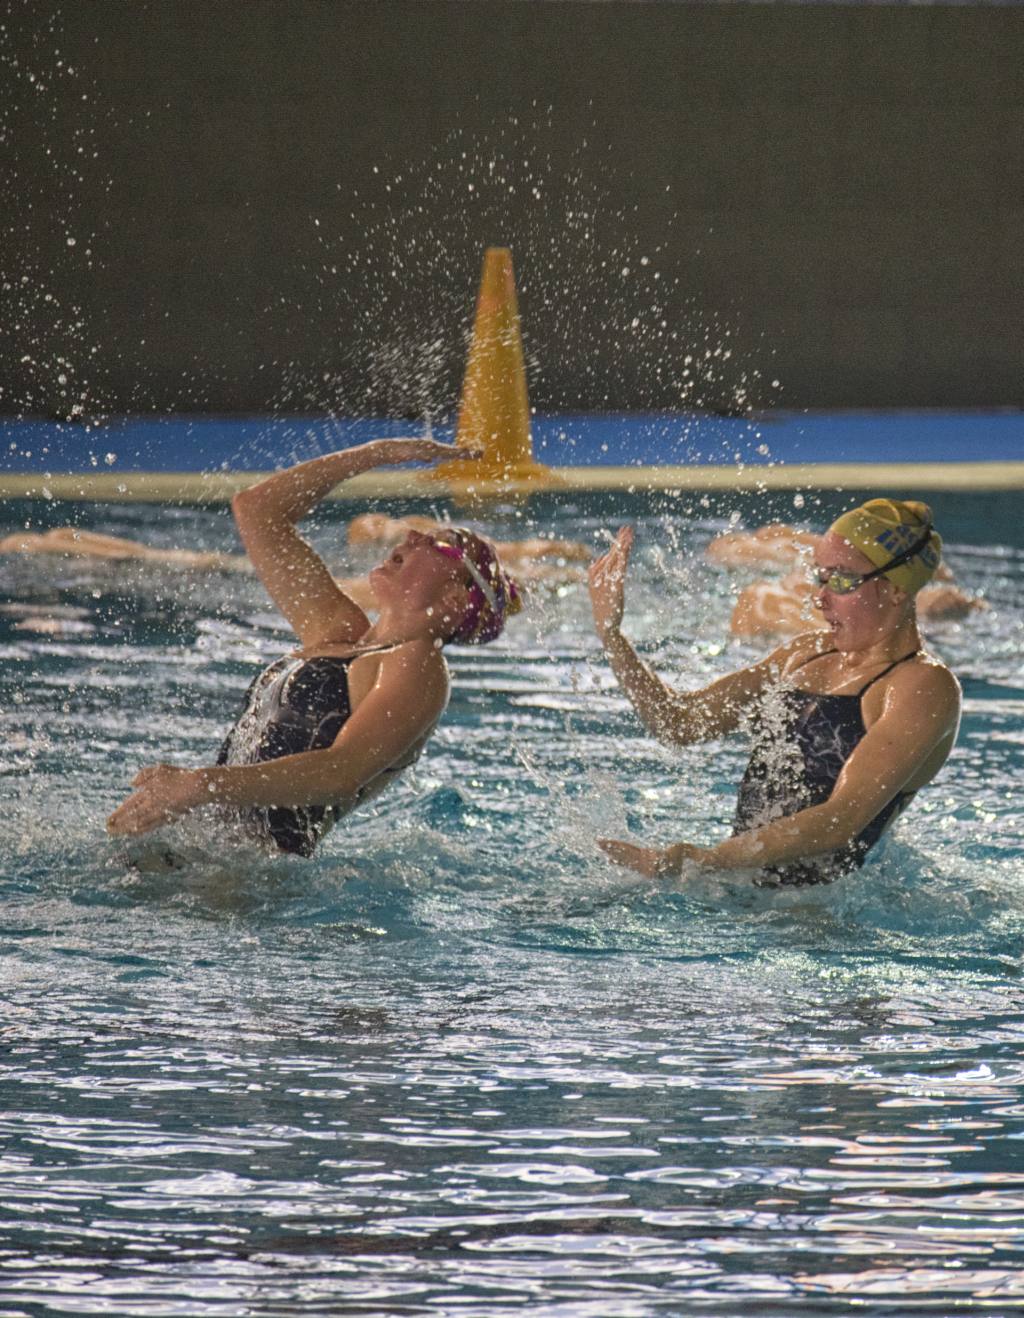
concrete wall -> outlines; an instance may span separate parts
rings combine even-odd
[[[677,406],[683,396],[706,405],[956,406],[1024,404],[1021,364],[1024,227],[1024,13],[1014,9],[766,6],[439,0],[153,0],[95,0],[58,11],[37,1],[13,6],[0,53],[5,192],[0,410],[62,411],[84,393],[86,409],[448,409],[453,401],[482,246],[508,242],[515,251],[531,364],[531,399],[541,408]]]

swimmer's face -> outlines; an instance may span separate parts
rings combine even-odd
[[[369,581],[379,603],[383,606],[400,607],[414,612],[435,611],[441,618],[456,619],[467,607],[469,580],[466,568],[458,559],[438,550],[437,543],[444,540],[443,533],[437,534],[410,529],[403,540],[382,564],[370,572]]]
[[[884,576],[874,577],[850,589],[830,589],[829,578],[833,579],[837,587],[850,585],[852,580],[874,571],[875,565],[860,551],[843,538],[830,532],[820,539],[814,554],[814,572],[818,579],[814,600],[832,631],[836,646],[841,652],[865,649],[876,643],[901,623],[906,615],[908,596]]]

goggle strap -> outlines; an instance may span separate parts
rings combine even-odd
[[[494,589],[487,581],[477,565],[463,549],[462,561],[474,582],[480,589],[492,611],[496,614],[498,613],[498,603]]]
[[[461,542],[460,528],[452,528],[450,534],[454,535],[454,542],[435,538],[433,542],[436,549],[460,560],[469,573],[473,581],[480,589],[488,605],[496,615],[500,611],[495,591]]]
[[[898,554],[885,565],[864,576],[863,580],[866,581],[884,574],[896,567],[902,566],[919,553],[926,547],[931,537],[933,530],[932,524],[928,523],[922,533],[914,543]]]

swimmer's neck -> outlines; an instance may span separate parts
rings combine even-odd
[[[396,646],[416,641],[435,641],[441,627],[425,614],[409,614],[406,610],[396,614],[389,611],[382,611],[376,620],[359,640],[359,646]]]
[[[833,636],[833,643],[840,658],[840,665],[851,670],[886,664],[910,654],[916,653],[924,648],[923,641],[915,619],[912,615],[897,627],[870,645],[856,649],[842,649]]]

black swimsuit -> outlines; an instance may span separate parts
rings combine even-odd
[[[789,816],[828,800],[848,758],[866,733],[860,702],[869,688],[899,665],[917,656],[917,650],[893,662],[852,695],[817,694],[792,687],[780,686],[758,704],[751,758],[739,788],[733,835],[755,829],[777,818]],[[898,792],[856,837],[843,848],[809,860],[766,867],[755,883],[763,887],[792,886],[826,883],[862,865],[866,855],[892,821],[914,797],[914,792]],[[823,656],[815,654],[796,667]]]
[[[217,758],[217,765],[250,765],[308,751],[325,749],[332,745],[351,714],[347,668],[355,658],[394,647],[386,646],[346,657],[282,658],[254,679],[247,692],[243,712],[225,739]],[[338,816],[338,808],[325,805],[255,807],[239,811],[247,832],[263,840],[271,840],[282,851],[308,857]],[[395,775],[414,761],[419,751],[386,772]]]

